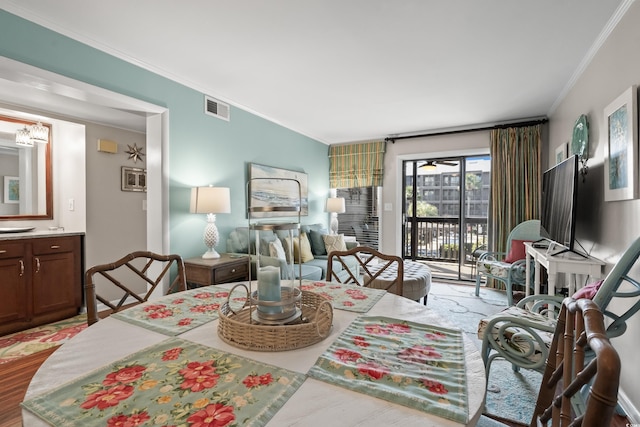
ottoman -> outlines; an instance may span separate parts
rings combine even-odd
[[[431,271],[427,265],[413,261],[405,260],[403,274],[403,296],[416,301],[423,299],[424,304],[427,305],[427,299],[431,284]],[[387,269],[383,274],[370,283],[369,287],[376,288],[386,288],[387,283],[392,281],[397,270],[396,264]],[[381,268],[374,265],[368,266],[370,273],[374,274]],[[396,294],[394,285],[388,291]]]

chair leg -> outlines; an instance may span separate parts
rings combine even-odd
[[[480,286],[481,276],[479,272],[476,276],[476,277],[475,296],[479,296],[479,292]]]

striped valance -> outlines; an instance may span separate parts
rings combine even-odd
[[[382,186],[383,182],[384,156],[386,145],[385,141],[379,141],[376,142],[339,145],[333,145],[329,147],[330,168],[329,172],[330,188],[354,188],[359,187]]]

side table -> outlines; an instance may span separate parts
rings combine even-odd
[[[217,285],[230,282],[248,280],[249,278],[249,256],[231,256],[228,254],[221,254],[221,257],[216,259],[191,258],[184,261],[187,284],[189,288],[202,286]]]

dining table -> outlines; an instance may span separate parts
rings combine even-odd
[[[304,291],[319,293],[331,302],[333,312],[332,325],[326,337],[310,345],[285,351],[260,351],[236,347],[218,333],[222,304],[239,298],[244,289],[256,289],[256,283],[246,282],[207,286],[167,295],[104,318],[84,330],[57,349],[41,366],[30,382],[22,406],[23,422],[25,426],[212,426],[356,426],[361,425],[444,426],[475,426],[483,410],[486,386],[485,370],[479,350],[470,338],[427,306],[382,290],[322,281],[305,281],[299,284]]]

